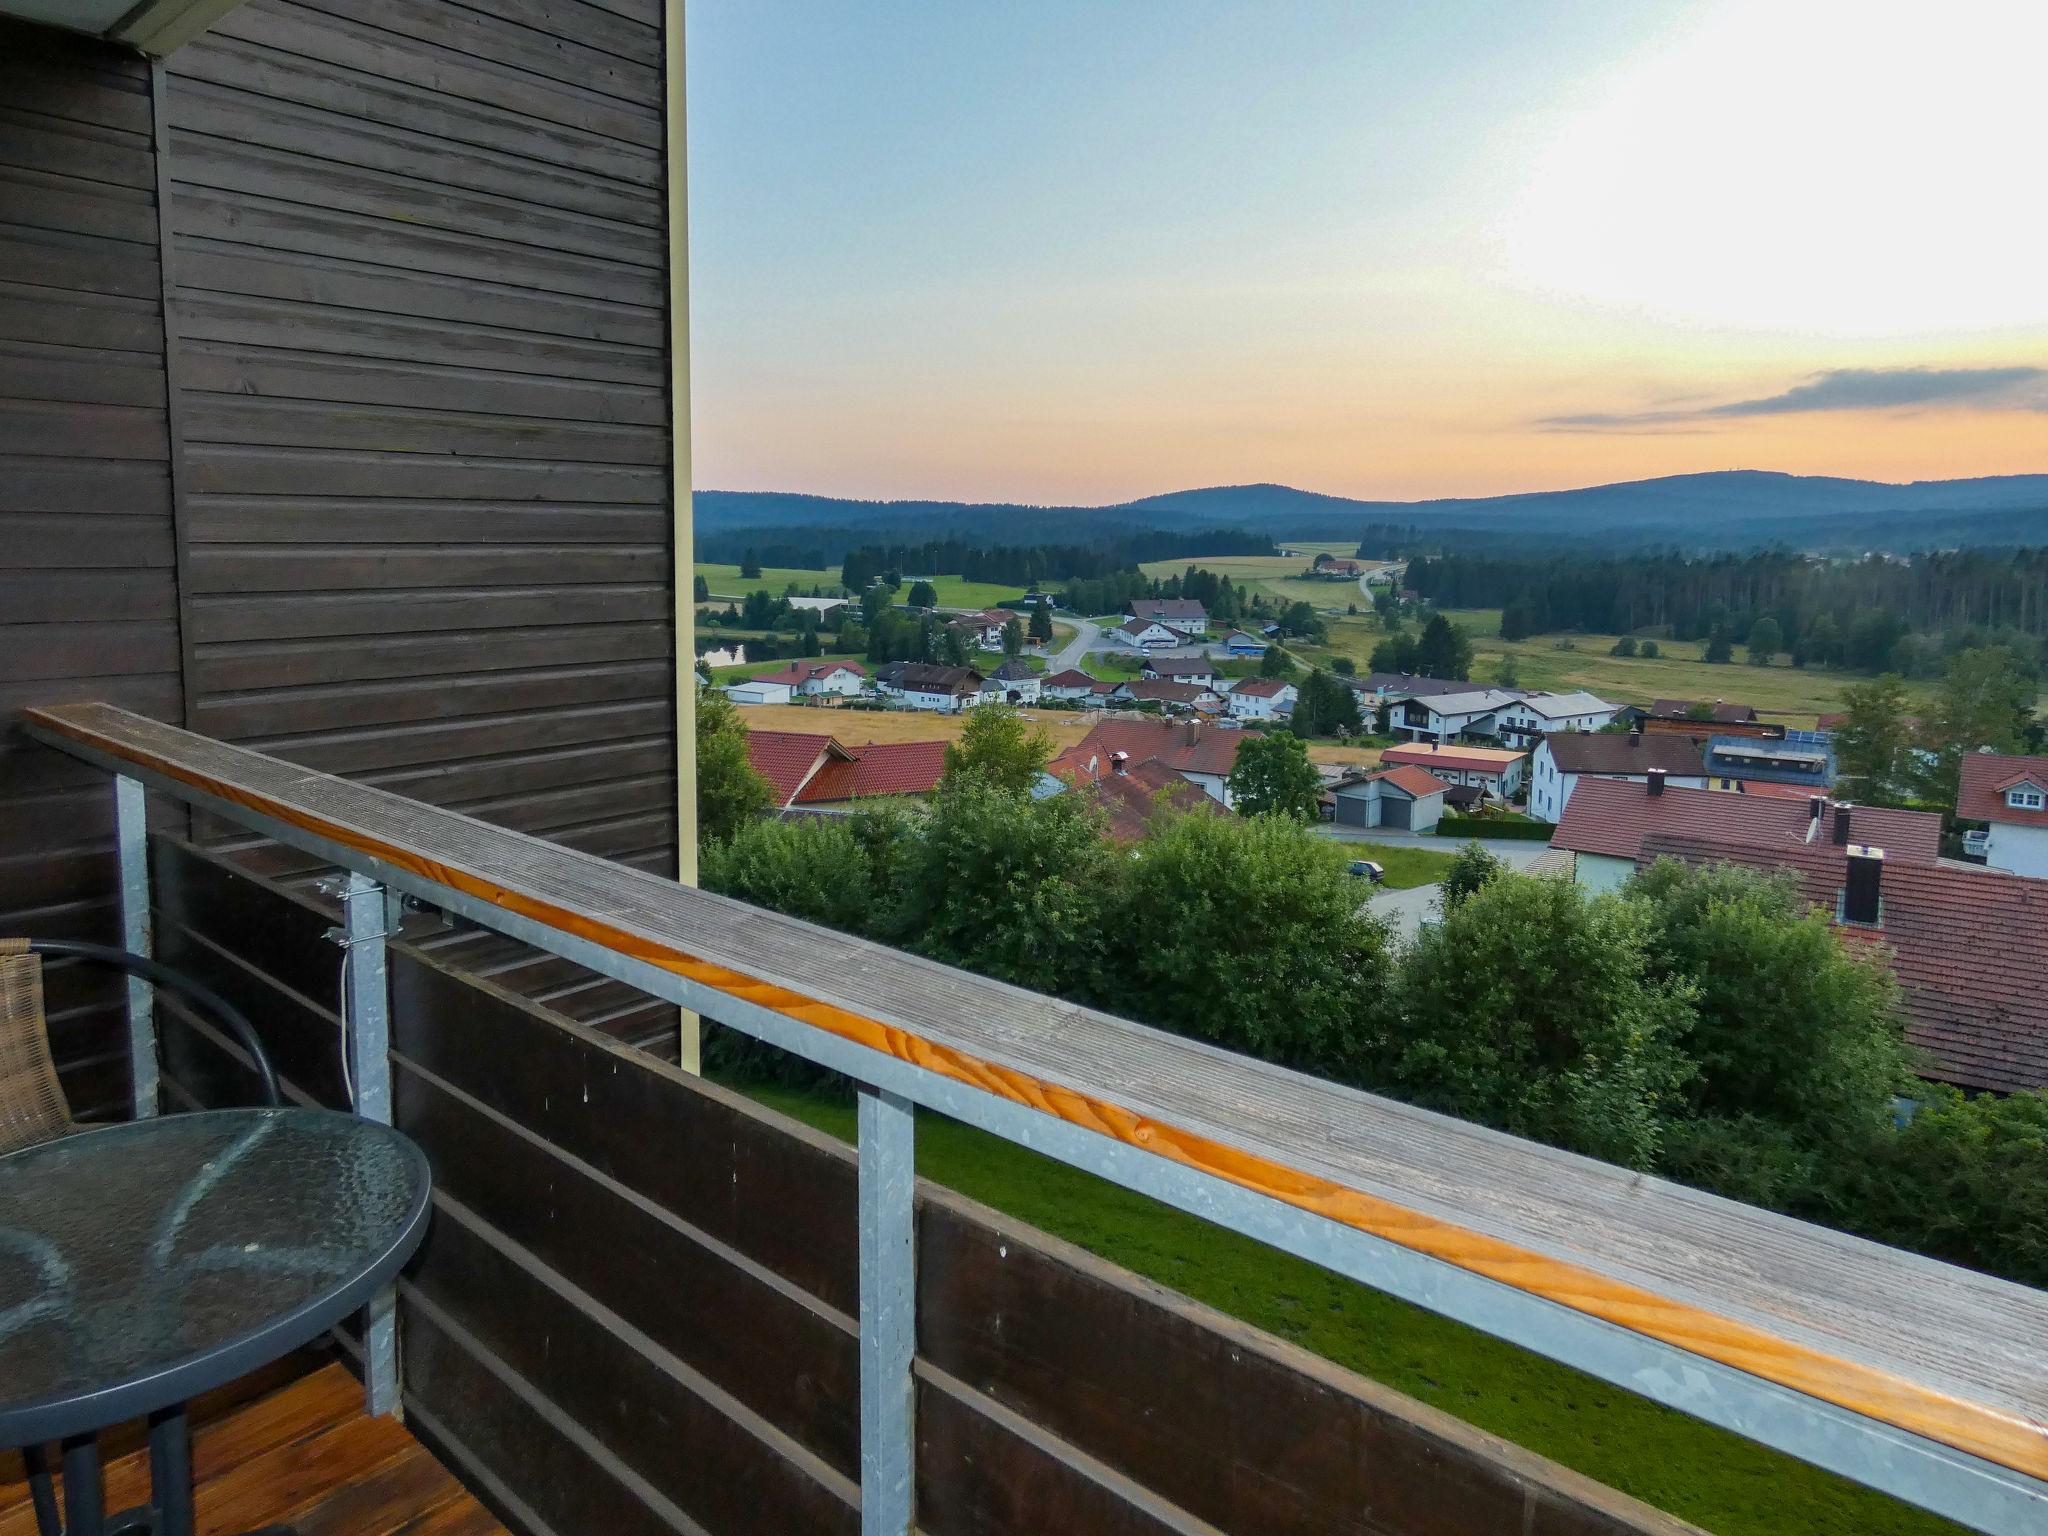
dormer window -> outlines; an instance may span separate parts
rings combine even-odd
[[[2040,810],[2044,808],[2044,792],[2039,788],[2024,786],[2013,788],[2007,792],[2006,803],[2011,808],[2025,810]]]

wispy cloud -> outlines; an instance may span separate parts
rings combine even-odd
[[[1858,368],[1827,370],[1774,395],[1700,406],[1605,413],[1585,413],[1542,418],[1537,424],[1545,430],[1566,432],[1651,431],[1694,431],[1715,420],[1803,413],[1953,407],[2048,412],[2048,369],[2031,365],[1981,368]]]

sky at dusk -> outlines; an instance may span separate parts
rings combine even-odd
[[[2048,5],[2036,0],[1239,0],[693,0],[688,9],[695,481],[709,488],[1090,504],[1203,485],[1269,481],[1370,498],[1489,494],[1725,467],[1900,479],[2048,471],[2048,244],[2039,68],[2048,51]]]

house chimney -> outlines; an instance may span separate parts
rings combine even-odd
[[[1820,836],[1827,801],[1825,796],[1816,795],[1809,798],[1809,822],[1803,841],[1809,845],[1815,843]]]
[[[1116,776],[1123,776],[1127,773],[1128,754],[1120,749],[1111,754],[1110,759],[1112,771]]]
[[[1639,724],[1631,730],[1628,737],[1629,745],[1632,750],[1640,747],[1644,735]]]
[[[1851,823],[1851,805],[1846,802],[1835,802],[1834,807],[1834,816],[1832,838],[1833,845],[1846,847],[1850,845]]]
[[[1647,778],[1647,795],[1654,797],[1664,794],[1666,774],[1665,770],[1658,768],[1653,768],[1648,771]]]
[[[1847,849],[1845,884],[1841,917],[1846,922],[1874,926],[1880,924],[1882,912],[1882,875],[1886,855],[1882,848],[1851,844]]]

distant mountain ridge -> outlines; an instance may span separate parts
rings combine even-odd
[[[1964,543],[2048,544],[2048,473],[1900,483],[1734,469],[1568,489],[1414,501],[1356,499],[1271,484],[1195,488],[1096,507],[929,501],[869,501],[790,493],[703,491],[696,498],[700,532],[714,534],[742,529],[821,530],[927,537],[941,533],[1010,543],[1070,540],[1137,528],[1242,528],[1280,538],[1355,538],[1371,524],[1512,531],[1520,535],[1715,549],[1782,543],[1799,547],[1912,549]]]

